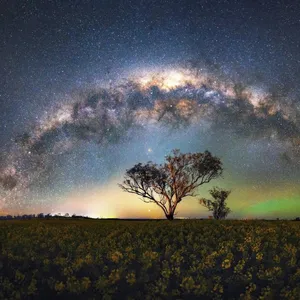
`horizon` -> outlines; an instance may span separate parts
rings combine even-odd
[[[30,214],[4,215],[0,214],[0,218],[9,216],[13,218],[23,217],[25,216],[31,218],[42,219],[50,217],[53,218],[61,218],[70,219],[83,218],[97,220],[152,220],[166,220],[166,218],[165,217],[157,218],[141,218],[135,217],[129,218],[107,217],[93,217],[85,215],[81,215],[69,214],[69,216],[66,216],[67,213],[63,214],[64,213],[58,213],[48,214],[44,213],[32,214],[28,213]],[[297,219],[297,221],[300,217],[290,218],[250,218],[252,217],[246,218],[233,218],[227,217],[225,220],[231,221],[236,220],[238,221],[263,220],[285,221],[292,220],[292,221]],[[193,217],[174,217],[174,220],[214,220],[212,215],[207,215],[209,216],[202,216],[191,218]],[[44,215],[40,217],[39,216],[40,214]]]

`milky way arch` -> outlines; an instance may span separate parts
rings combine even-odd
[[[25,193],[35,185],[47,185],[48,175],[56,171],[54,161],[59,157],[71,152],[82,143],[94,143],[102,147],[116,143],[127,141],[137,132],[141,132],[150,126],[163,127],[175,131],[182,131],[191,126],[201,126],[211,131],[229,132],[236,137],[253,140],[262,138],[278,142],[282,147],[282,154],[277,158],[293,164],[299,164],[300,126],[300,110],[297,101],[292,100],[288,97],[278,97],[278,93],[266,90],[262,91],[253,86],[248,86],[228,80],[221,80],[216,76],[201,73],[192,69],[182,68],[171,68],[163,71],[149,72],[132,76],[121,83],[105,88],[91,88],[72,96],[70,101],[40,117],[38,122],[33,125],[31,129],[14,138],[15,142],[13,146],[0,161],[1,165],[0,180],[2,186],[0,207],[6,208],[22,206]]]

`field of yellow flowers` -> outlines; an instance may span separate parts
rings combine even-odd
[[[180,220],[170,221],[130,221],[108,220],[36,220],[22,221],[0,221],[0,299],[171,299],[300,299],[300,222],[284,221]]]

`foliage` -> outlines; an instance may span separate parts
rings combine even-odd
[[[124,191],[141,196],[142,200],[147,203],[154,203],[162,209],[167,219],[172,220],[177,206],[185,196],[195,196],[195,190],[204,183],[208,183],[213,179],[221,176],[223,169],[220,159],[211,155],[209,151],[202,153],[189,153],[183,154],[177,149],[172,151],[172,154],[166,157],[166,161],[163,165],[158,165],[151,162],[144,164],[139,163],[126,171],[124,183],[119,185]]]
[[[227,215],[232,211],[227,207],[225,202],[230,193],[230,191],[224,190],[216,187],[210,190],[210,192],[211,196],[215,199],[214,200],[210,200],[203,198],[199,200],[199,203],[213,212],[213,215],[215,219],[225,219]]]
[[[172,222],[164,221],[75,220],[69,219],[16,220],[0,222],[0,299],[188,299],[273,299],[299,299],[300,285],[300,233],[299,222],[287,221],[176,220]]]

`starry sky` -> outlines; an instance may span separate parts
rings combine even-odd
[[[208,150],[222,159],[224,167],[224,177],[200,187],[198,197],[209,197],[208,191],[213,185],[232,190],[227,202],[232,211],[228,218],[293,218],[300,215],[300,22],[300,4],[296,1],[182,1],[142,1],[25,1],[3,0],[0,5],[0,214],[47,213],[72,213],[94,217],[142,218],[162,218],[164,213],[153,204],[145,204],[136,196],[123,192],[118,186],[126,170],[139,162],[153,161],[161,164],[172,149],[178,148],[183,152],[201,152]],[[177,217],[206,217],[211,214],[197,202],[197,198],[187,198],[177,207]]]

